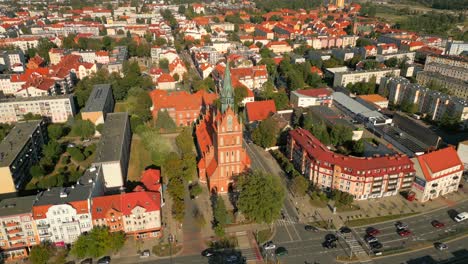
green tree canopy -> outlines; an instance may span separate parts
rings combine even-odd
[[[121,249],[124,244],[125,240],[125,235],[122,231],[116,232],[109,232],[109,229],[106,227],[94,227],[91,231],[86,234],[80,235],[77,240],[72,246],[70,253],[75,256],[79,258],[91,257],[96,258],[112,252],[116,252]]]
[[[51,124],[47,126],[48,134],[49,138],[56,140],[60,139],[64,134],[65,130],[63,126],[64,125],[58,124]]]
[[[239,176],[237,182],[237,190],[240,192],[237,204],[238,209],[250,220],[254,221],[257,223],[271,223],[279,217],[281,209],[283,206],[285,196],[285,192],[282,184],[278,178],[261,171],[253,171],[253,172],[245,174]]]
[[[255,143],[256,144],[264,148],[272,147],[276,145],[277,140],[278,136],[278,130],[277,123],[272,117],[268,117],[268,118],[262,121],[261,122],[255,129],[252,134],[252,138]]]
[[[309,183],[307,179],[303,176],[301,175],[297,175],[299,176],[294,177],[291,184],[291,190],[296,194],[299,196],[304,196],[306,193],[309,187]]]
[[[177,127],[174,121],[166,110],[159,110],[157,116],[157,118],[155,122],[155,128],[159,131],[171,132],[176,130]]]
[[[73,124],[71,129],[71,133],[73,136],[77,136],[83,138],[89,138],[93,136],[95,132],[95,127],[93,123],[88,120],[75,120],[74,124]]]

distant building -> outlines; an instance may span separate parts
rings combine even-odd
[[[369,126],[374,126],[388,124],[392,123],[392,119],[375,110],[370,109],[366,107],[357,101],[351,98],[343,93],[339,92],[335,92],[333,95],[333,104],[339,109],[353,118]]]
[[[421,71],[416,74],[416,79],[418,83],[425,86],[436,85],[446,89],[453,95],[459,97],[463,99],[468,100],[468,82],[459,79],[446,76],[436,72]]]
[[[107,116],[102,133],[102,136],[97,146],[95,159],[92,165],[101,166],[102,168],[105,188],[119,188],[125,185],[127,176],[130,151],[132,134],[130,128],[130,123],[127,112],[123,112],[121,113],[109,113]]]
[[[445,52],[446,55],[459,55],[466,51],[468,51],[468,43],[463,41],[447,41]]]
[[[376,80],[376,84],[379,84],[382,77],[391,76],[400,76],[400,69],[378,69],[376,70],[368,70],[356,71],[336,72],[334,75],[333,87],[341,86],[346,87],[346,85],[361,82],[369,82],[374,76]]]
[[[388,108],[389,101],[384,97],[381,96],[377,94],[370,94],[368,95],[361,95],[357,96],[357,100],[362,103],[364,102],[365,104],[370,105],[379,109],[386,108]]]
[[[290,95],[290,100],[291,104],[295,107],[302,107],[306,108],[311,106],[324,105],[330,107],[333,100],[332,93],[329,89],[323,88],[315,89],[300,90],[292,91]]]
[[[396,195],[401,191],[410,189],[414,178],[415,172],[411,161],[406,155],[399,155],[376,157],[370,157],[362,158],[338,154],[331,151],[308,131],[304,129],[301,128],[289,131],[288,141],[286,149],[286,155],[293,163],[295,168],[316,186],[321,189],[326,190],[339,190],[353,195],[356,200],[363,200],[373,198],[378,198]]]
[[[276,113],[276,108],[274,100],[263,100],[265,101],[260,101],[250,102],[246,104],[247,121],[250,123],[258,121],[262,121],[269,117],[271,115],[275,113]]]
[[[464,165],[465,172],[466,171],[468,171],[468,140],[466,140],[459,143],[458,146],[457,152],[459,157]]]
[[[11,71],[16,72],[23,72],[26,65],[25,57],[24,54],[22,50],[8,50],[6,51],[0,51],[0,65],[5,65],[6,68]]]
[[[416,176],[411,190],[416,193],[416,199],[421,202],[425,202],[432,199],[457,191],[461,180],[464,167],[454,147],[449,147],[442,149],[412,158],[416,172]]]
[[[58,96],[30,97],[31,98],[10,98],[0,99],[0,123],[9,123],[21,121],[24,115],[28,113],[37,114],[47,118],[54,123],[59,123],[66,122],[71,117],[75,116],[77,109],[76,111],[75,101],[72,95],[60,95]]]
[[[40,243],[38,234],[31,211],[32,210],[32,206],[37,196],[26,196],[24,197],[19,197],[4,199],[0,202],[0,234],[1,236],[0,241],[1,257],[5,262],[16,261],[26,258],[29,254],[29,249],[34,246]]]
[[[352,140],[356,141],[362,138],[364,131],[363,126],[358,124],[352,124],[351,119],[340,113],[335,109],[330,107],[324,106],[312,106],[308,108],[309,111],[303,114],[312,114],[313,118],[317,119],[324,122],[327,127],[331,128],[335,126],[342,126],[350,128],[353,132]]]
[[[112,89],[110,84],[101,84],[97,85],[94,85],[93,89],[87,101],[85,107],[81,111],[82,119],[91,121],[95,125],[104,123],[107,114],[113,112],[115,102],[113,96]]]
[[[153,104],[151,109],[154,120],[156,121],[159,111],[167,111],[169,115],[173,120],[177,126],[189,126],[198,119],[203,109],[212,104],[213,104],[214,100],[218,98],[218,95],[214,93],[209,93],[203,90],[191,94],[184,91],[177,91],[171,92],[157,89],[150,92],[150,96],[152,100]]]
[[[23,189],[24,187],[31,178],[29,170],[33,165],[39,162],[42,152],[42,147],[47,141],[47,131],[45,123],[42,119],[38,121],[19,122],[0,143],[0,193],[11,193]]]
[[[381,62],[385,62],[385,61],[390,59],[395,58],[399,61],[401,61],[405,60],[407,62],[406,63],[410,64],[414,63],[415,57],[416,52],[397,52],[399,53],[380,54],[376,55],[376,61]]]

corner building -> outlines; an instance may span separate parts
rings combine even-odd
[[[316,186],[325,190],[331,190],[336,189],[351,194],[358,200],[364,200],[370,198],[377,198],[397,195],[400,191],[410,189],[412,185],[415,175],[415,170],[412,162],[406,155],[400,155],[373,157],[365,158],[343,155],[335,153],[330,150],[307,130],[300,128],[289,132],[287,148],[286,152],[287,156],[293,163],[296,169],[300,172]]]
[[[227,193],[234,176],[244,172],[250,167],[250,159],[242,144],[243,140],[243,125],[237,114],[234,110],[234,97],[229,66],[226,69],[220,97],[221,109],[215,107],[207,108],[205,112],[196,126],[195,131],[197,145],[197,149],[199,157],[198,166],[199,178],[202,183],[206,183],[211,191],[217,193]]]

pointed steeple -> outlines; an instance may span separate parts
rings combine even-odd
[[[221,93],[220,99],[221,105],[221,112],[223,113],[229,108],[227,107],[231,107],[231,109],[234,109],[234,96],[231,79],[230,69],[229,62],[227,62],[224,79],[223,80],[223,87]]]

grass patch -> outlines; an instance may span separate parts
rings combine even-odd
[[[318,198],[313,198],[311,197],[309,201],[311,206],[320,208],[324,208],[328,205],[327,204],[325,201],[321,200]]]
[[[152,250],[155,255],[162,257],[170,256],[171,254],[173,255],[180,251],[182,248],[182,246],[181,245],[177,245],[174,243],[171,248],[169,244],[163,244],[155,245]]]
[[[350,204],[352,205],[345,205],[337,204],[337,212],[346,212],[360,210],[360,207],[356,205]]]
[[[117,102],[115,105],[114,112],[127,112],[127,109],[128,107],[126,102]]]
[[[128,173],[128,181],[140,181],[142,170],[143,172],[144,168],[152,164],[151,156],[144,146],[143,142],[139,136],[134,135],[132,139],[130,157]]]
[[[272,230],[268,228],[269,229],[266,229],[258,231],[257,236],[257,242],[258,244],[262,244],[269,240],[271,238],[272,234]]]
[[[376,223],[388,221],[411,216],[419,214],[420,213],[406,213],[408,214],[403,214],[389,215],[374,217],[370,218],[366,218],[351,220],[347,222],[347,226],[353,227],[369,225],[376,224]]]

